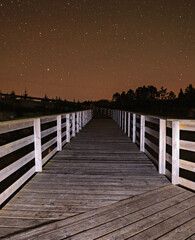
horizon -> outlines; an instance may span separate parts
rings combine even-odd
[[[80,101],[81,100],[72,99],[74,100],[65,99],[67,98],[62,99],[61,97],[57,96],[51,97],[47,95],[49,94],[45,93],[44,96],[35,96],[31,95],[28,93],[28,89],[25,89],[23,93],[18,94],[15,90],[11,90],[10,92],[7,91],[6,93],[0,90],[0,95],[1,93],[4,94],[12,94],[10,93],[14,92],[14,94],[20,96],[24,96],[25,92],[26,92],[28,97],[36,98],[40,98],[44,99],[46,95],[48,99],[54,99],[59,98],[63,101],[78,102],[82,102],[80,103],[87,101],[85,102],[90,101],[88,102],[92,101],[92,102],[105,100],[110,101],[112,101],[112,98],[111,99],[101,98],[103,99],[89,100],[91,99]],[[129,89],[127,90],[119,92],[120,91],[118,91],[112,94],[112,97],[113,97],[114,94],[118,92],[120,95],[123,92],[127,93]],[[186,88],[190,85],[192,85],[193,88],[193,84],[190,83],[190,84],[185,87],[183,90],[183,88],[179,88],[182,89],[183,93],[185,92]],[[180,90],[176,93],[177,92],[173,92],[175,95],[177,99],[180,91]],[[163,86],[160,87],[164,87],[162,88],[167,89],[167,93],[168,91],[169,93],[173,90],[170,90],[167,88]],[[148,87],[150,86],[145,86],[145,85],[144,86],[140,86],[137,88],[142,87]],[[157,91],[160,91],[161,88],[157,89]],[[130,89],[133,90],[134,92],[137,90]],[[153,87],[155,87],[154,85]]]

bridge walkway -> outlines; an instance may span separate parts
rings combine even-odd
[[[166,239],[192,239],[195,210],[195,197],[193,193],[182,188],[171,185],[164,175],[159,175],[155,167],[145,154],[139,151],[138,147],[122,132],[114,121],[110,119],[94,119],[74,138],[44,166],[43,172],[36,174],[14,197],[0,212],[0,237],[8,239],[83,239],[155,239],[159,238]]]

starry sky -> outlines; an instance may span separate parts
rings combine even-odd
[[[177,94],[180,88],[185,89],[190,83],[194,85],[195,69],[193,65],[195,58],[193,36],[195,25],[194,16],[195,0],[0,0],[0,90],[5,93],[15,90],[16,94],[23,94],[26,88],[29,95],[42,98],[46,93],[49,98],[57,96],[69,100],[87,100],[110,99],[115,92],[127,91],[145,85],[155,85],[158,89],[162,86],[171,90]]]

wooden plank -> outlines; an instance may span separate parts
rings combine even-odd
[[[34,140],[34,135],[30,135],[30,136],[25,137],[10,143],[6,144],[2,146],[0,146],[0,158],[5,156],[6,155],[7,155],[21,148],[27,146],[25,145],[31,144]]]
[[[179,122],[180,128],[182,130],[191,131],[195,131],[195,120],[180,120],[180,124]]]
[[[44,151],[51,146],[57,142],[57,137],[55,137],[53,138],[44,144],[42,146],[42,150],[41,148],[42,152]]]
[[[0,198],[0,205],[10,196],[23,184],[35,173],[35,167],[33,167],[21,177],[9,187],[3,192],[1,193]]]
[[[146,116],[146,121],[151,122],[157,124],[159,124],[159,118],[157,118]]]
[[[181,177],[179,177],[179,184],[190,189],[194,190],[195,192],[195,182],[185,179]]]
[[[159,147],[148,139],[146,138],[145,137],[145,142],[151,149],[152,147],[152,151],[153,149],[158,155],[159,149]]]
[[[167,126],[168,128],[172,128],[172,121],[168,120],[167,121]]]
[[[17,120],[2,122],[0,122],[0,134],[1,134],[13,131],[22,129],[26,128],[31,127],[34,125],[34,119],[27,119],[23,120]]]
[[[158,160],[153,157],[150,153],[150,152],[147,151],[147,149],[145,149],[145,154],[153,161],[156,166],[158,166]]]
[[[160,240],[169,240],[171,239],[184,240],[193,235],[195,235],[195,231],[194,229],[195,223],[195,219],[193,219],[183,224],[169,232],[162,236],[163,237],[157,238]]]
[[[177,207],[178,206],[173,207],[168,211],[165,212],[167,213],[166,215],[162,213],[160,215],[159,213],[161,220],[160,218],[160,223],[159,223],[148,229],[139,234],[127,239],[139,240],[137,239],[146,239],[146,235],[148,240],[150,238],[156,239],[162,236],[168,232],[173,230],[174,229],[179,227],[189,221],[193,221],[192,220],[195,215],[195,207],[192,207],[194,206],[190,204],[191,207],[186,207],[185,204],[178,204],[183,207],[182,208],[178,210]],[[173,209],[176,209],[177,213],[177,214],[172,213]],[[174,239],[177,239],[176,236],[174,236]],[[146,226],[143,227],[146,228]]]
[[[193,162],[188,161],[180,159],[179,162],[179,167],[183,169],[185,169],[192,172],[195,172],[195,163]]]
[[[42,163],[43,165],[57,152],[57,148],[54,148],[53,150],[42,159]]]
[[[0,181],[2,181],[13,173],[15,172],[23,166],[29,162],[34,158],[34,154],[35,154],[33,150],[32,152],[31,152],[14,162],[6,167],[0,171]]]
[[[40,121],[42,125],[43,124],[55,121],[57,120],[57,115],[52,115],[50,116],[46,116],[40,117]]]
[[[172,146],[172,137],[166,136],[166,144],[169,144],[167,145]]]
[[[157,138],[158,139],[159,138],[159,134],[158,131],[157,131],[146,126],[145,127],[145,131],[151,135]]]
[[[195,142],[188,141],[184,140],[180,140],[179,143],[180,149],[182,149],[190,151],[195,152]]]
[[[45,137],[57,131],[57,126],[53,126],[55,127],[52,127],[43,131],[41,131],[41,138]]]

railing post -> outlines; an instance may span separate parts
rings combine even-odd
[[[134,144],[136,141],[136,114],[133,114],[133,134],[132,139]]]
[[[86,126],[85,125],[85,111],[83,111],[82,114],[82,127]]]
[[[166,168],[166,120],[160,119],[159,122],[159,167],[158,165],[159,174],[165,174]]]
[[[124,129],[124,112],[122,111],[121,115],[122,113],[122,127],[121,125],[122,132]]]
[[[122,128],[122,120],[121,122],[122,116],[122,111],[119,110],[119,127]]]
[[[128,112],[128,137],[130,137],[130,116],[131,118],[130,112]]]
[[[82,128],[82,114],[80,110],[79,115],[79,130],[83,129]]]
[[[75,133],[75,113],[72,113],[72,135],[74,138],[76,134]]]
[[[76,132],[79,133],[79,112],[77,112],[76,115]]]
[[[126,120],[127,112],[125,110],[124,115],[124,133],[128,132],[126,130]]]
[[[87,123],[87,111],[85,109],[84,114],[84,127]]]
[[[70,114],[66,114],[66,142],[70,142]]]
[[[42,170],[42,158],[41,141],[41,126],[40,119],[35,119],[34,122],[34,140],[35,156],[35,171],[37,172],[41,172]]]
[[[144,152],[145,150],[145,116],[141,115],[140,124],[140,151]]]
[[[81,114],[81,125],[83,129],[84,126],[84,111],[82,111]]]
[[[179,121],[172,121],[172,184],[176,184],[175,185],[179,183],[179,148],[180,134],[179,125]]]
[[[58,115],[57,118],[57,150],[60,151],[62,150],[62,142],[61,127],[61,115]]]

